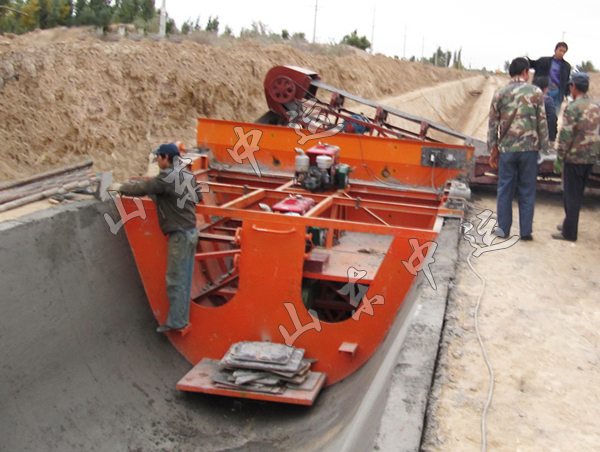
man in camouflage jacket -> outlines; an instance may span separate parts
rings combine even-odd
[[[563,175],[563,196],[565,216],[562,226],[557,226],[562,233],[552,235],[554,239],[573,241],[577,240],[579,213],[586,183],[600,154],[600,106],[587,95],[589,84],[589,77],[587,73],[579,72],[572,75],[569,81],[572,96],[575,100],[564,110],[562,127],[559,137],[557,148],[558,160],[564,162]]]
[[[538,151],[548,152],[548,130],[543,93],[539,88],[527,83],[529,79],[529,61],[524,58],[516,58],[511,63],[509,70],[511,80],[509,84],[494,93],[489,115],[488,146],[492,151],[489,162],[493,169],[498,167],[499,173],[497,203],[498,227],[495,234],[501,237],[509,237],[512,224],[512,200],[516,190],[518,196],[520,235],[522,240],[532,240],[532,227],[537,177],[537,169]]]
[[[140,196],[149,195],[156,203],[159,225],[163,233],[167,238],[167,247],[166,291],[169,302],[169,309],[166,323],[157,327],[157,332],[162,333],[174,330],[184,330],[189,326],[191,290],[196,247],[198,240],[196,225],[196,204],[203,200],[195,177],[186,169],[178,147],[175,143],[162,144],[153,154],[157,156],[158,165],[161,170],[157,176],[146,180],[127,182],[121,185],[119,190],[122,194],[130,196]]]

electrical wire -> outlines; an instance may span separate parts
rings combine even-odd
[[[406,188],[406,186],[395,183],[388,182],[383,180],[378,177],[375,173],[366,163],[364,156],[362,145],[362,141],[360,135],[358,136],[359,144],[359,148],[361,153],[362,165],[369,176],[372,180],[378,182],[387,186],[394,189],[402,189]],[[441,193],[443,187],[440,187],[440,189],[435,189],[432,182],[432,186],[437,194]],[[432,180],[433,182],[433,174],[432,176]]]
[[[486,284],[485,279],[476,271],[471,262],[470,259],[473,253],[470,253],[467,258],[467,262],[471,269],[482,282],[482,287],[476,306],[474,314],[476,334],[487,366],[490,374],[490,387],[487,400],[482,413],[481,423],[482,443],[481,451],[486,452],[486,418],[488,410],[491,404],[494,387],[494,371],[488,358],[483,341],[480,334],[478,319],[479,310]]]
[[[397,189],[397,184],[393,184],[389,182],[383,180],[378,177],[377,176],[371,168],[367,165],[365,160],[364,155],[362,144],[361,135],[358,135],[359,147],[361,153],[362,165],[365,169],[370,178],[373,180],[389,186],[396,187]]]

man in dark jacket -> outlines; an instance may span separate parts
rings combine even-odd
[[[163,233],[168,236],[168,260],[166,274],[166,289],[170,307],[166,323],[158,327],[157,332],[166,332],[172,330],[183,330],[189,325],[189,316],[191,288],[196,247],[198,240],[196,225],[195,205],[203,199],[194,176],[185,167],[180,157],[179,148],[173,143],[161,145],[153,154],[157,155],[158,165],[161,171],[155,178],[124,183],[119,189],[122,194],[132,196],[140,196],[149,195],[156,204],[159,225]]]
[[[547,94],[553,98],[555,105],[557,115],[560,110],[561,104],[565,96],[570,94],[568,83],[571,71],[571,66],[568,62],[564,60],[564,56],[568,49],[566,42],[558,42],[555,48],[555,54],[551,57],[543,57],[537,60],[529,60],[531,69],[535,69],[535,76],[548,76],[550,84]]]
[[[540,88],[544,94],[544,99],[548,129],[549,141],[553,143],[551,143],[551,148],[556,138],[557,132],[557,115],[555,109],[555,105],[553,100],[548,94],[549,79],[545,76],[535,76],[532,83]]]

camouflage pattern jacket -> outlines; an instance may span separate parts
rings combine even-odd
[[[559,136],[557,149],[559,158],[568,163],[581,164],[595,164],[600,154],[600,106],[586,94],[579,97],[571,103],[565,110],[563,116],[563,125]]]
[[[488,145],[490,149],[497,146],[499,152],[503,152],[548,151],[548,128],[544,103],[544,96],[541,90],[519,78],[513,78],[507,86],[498,90],[494,94],[489,112]]]

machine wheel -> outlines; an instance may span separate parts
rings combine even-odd
[[[283,76],[274,79],[269,88],[270,93],[273,99],[280,103],[285,103],[289,102],[294,99],[295,87],[293,82],[290,78]]]

